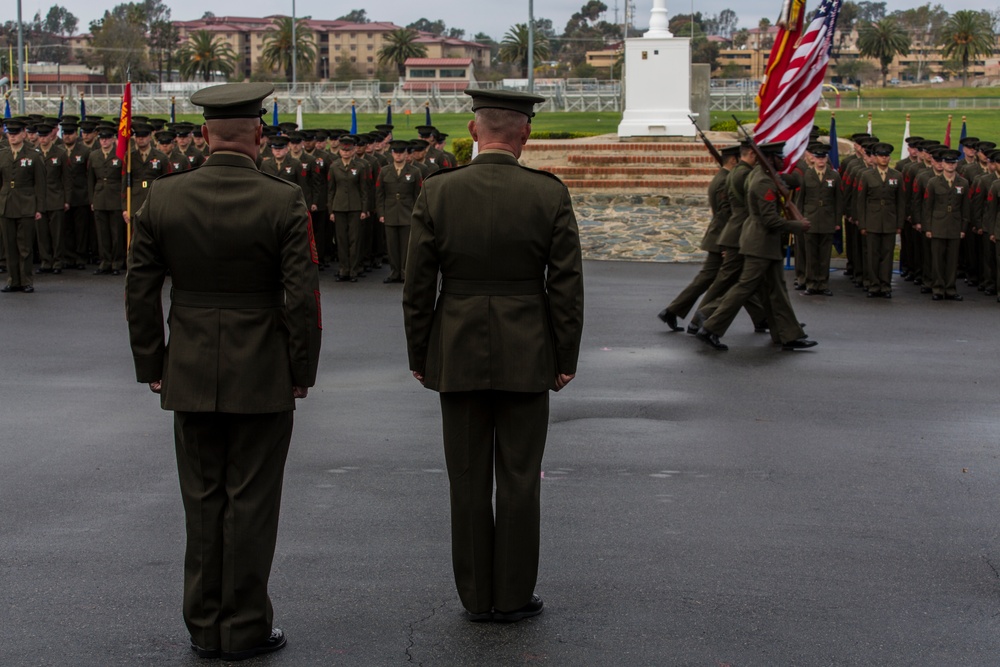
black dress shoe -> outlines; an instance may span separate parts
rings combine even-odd
[[[358,281],[358,277],[351,277],[347,280],[352,283],[357,283]],[[361,274],[361,277],[363,277],[363,274]]]
[[[833,296],[833,292],[829,289],[825,289],[820,291],[820,294],[828,297]]]
[[[348,280],[347,276],[340,275],[338,274],[335,278],[335,282],[342,282]]]
[[[6,285],[0,288],[0,293],[8,293],[19,292],[22,288],[19,286]]]
[[[909,282],[915,281],[914,275],[908,274],[904,276],[903,275],[903,280]]]
[[[891,299],[892,297],[892,295],[890,291],[888,291],[882,293],[882,297],[886,299]]]
[[[93,275],[110,275],[111,272],[110,269],[98,269],[94,271],[93,270]]]
[[[782,350],[793,350],[810,348],[816,346],[819,342],[804,337],[799,339],[798,339],[782,344]]]
[[[951,295],[945,295],[945,300],[961,301],[963,300],[963,296],[959,294],[953,294]],[[26,292],[28,288],[25,288]]]
[[[866,294],[867,298],[875,298],[879,296],[880,296],[880,292],[870,291]]]
[[[28,285],[21,288],[21,291],[25,293],[32,293],[35,291],[33,286],[32,285]]]
[[[728,351],[728,346],[722,343],[717,335],[708,331],[704,328],[700,328],[696,335],[697,339],[705,343],[717,351]]]
[[[818,294],[818,290],[815,290],[810,288],[806,288],[804,292],[804,295],[811,296]]]
[[[240,661],[249,659],[259,655],[274,652],[283,648],[287,645],[287,640],[282,630],[275,628],[272,629],[270,637],[262,644],[256,647],[242,651],[232,652],[221,651],[219,657],[225,661]]]
[[[662,322],[666,323],[669,328],[674,332],[678,332],[684,329],[677,324],[677,316],[669,311],[668,309],[663,309],[657,316]]]
[[[54,274],[58,275],[62,273],[62,269],[60,268],[53,268],[51,272],[53,274]]]
[[[382,282],[385,284],[394,283],[396,282],[396,279],[389,277],[385,277]]]
[[[997,291],[992,288],[988,288],[984,290],[984,294],[988,296],[995,296],[997,295]]]
[[[943,296],[939,294],[935,294],[931,297],[933,301],[938,301],[943,300]]]
[[[206,649],[197,645],[192,641],[190,645],[192,650],[194,651],[199,658],[208,659],[216,659],[220,657],[221,653],[220,649]]]
[[[696,324],[691,323],[686,327],[686,332],[691,335],[696,335],[699,328]],[[1000,302],[1000,299],[997,300]]]
[[[110,273],[114,276],[119,276],[121,275],[121,271],[117,269],[112,269]]]
[[[767,322],[760,323],[754,323],[754,333],[762,334],[769,332],[769,326]]]
[[[506,623],[515,622],[541,614],[543,610],[543,601],[538,595],[533,594],[530,601],[522,607],[514,611],[508,612],[495,611],[493,615],[493,620],[497,622]]]
[[[489,622],[493,620],[493,614],[492,610],[487,612],[479,613],[466,612],[467,618],[470,622],[480,623],[483,622]]]
[[[804,284],[801,284],[796,281],[794,284],[794,290],[799,291],[805,290],[806,288]]]
[[[51,273],[53,269],[49,268],[39,268],[34,271],[36,275],[40,274],[44,274]]]
[[[920,293],[922,294],[926,294],[931,293],[932,289],[930,287],[924,286],[920,288]]]

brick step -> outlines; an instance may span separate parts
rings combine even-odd
[[[650,177],[665,176],[675,176],[679,178],[692,178],[699,181],[711,181],[710,177],[715,175],[715,169],[708,169],[680,167],[592,167],[588,166],[564,167],[549,166],[540,168],[561,178],[599,178],[603,179],[612,178],[630,178],[638,180],[645,180]]]
[[[703,193],[709,184],[708,180],[704,181],[672,179],[657,180],[609,179],[605,180],[595,179],[563,179],[564,184],[571,190],[588,191],[597,191],[612,190],[626,192],[640,191],[646,193],[656,190],[668,190],[674,192],[680,191],[689,192],[699,192]]]
[[[628,153],[690,153],[699,154],[708,151],[702,142],[668,142],[630,143],[626,142],[618,143],[560,143],[539,141],[527,143],[523,148],[523,152],[562,151],[574,151]]]
[[[583,166],[544,166],[542,170],[564,177],[626,177],[640,179],[650,176],[667,176],[692,177],[709,182],[711,177],[715,175],[716,170],[708,168],[694,168],[673,166],[651,167],[635,167],[623,166],[605,167]]]
[[[613,164],[691,164],[706,165],[705,170],[714,174],[717,169],[717,164],[714,158],[707,154],[701,155],[670,156],[664,155],[603,155],[581,154],[571,154],[567,156],[567,161],[571,164],[604,165]]]

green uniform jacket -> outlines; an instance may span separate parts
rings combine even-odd
[[[986,233],[995,237],[1000,229],[998,225],[998,215],[1000,215],[1000,179],[997,179],[991,184],[985,200],[983,218],[983,226]]]
[[[989,232],[993,225],[985,220],[986,205],[988,194],[992,185],[998,179],[994,171],[987,171],[975,179],[971,184],[969,190],[969,222],[971,230],[976,231],[981,229]]]
[[[984,169],[977,159],[971,162],[964,161],[960,163],[957,169],[957,173],[971,183],[975,180],[975,178],[985,173]]]
[[[21,218],[32,217],[37,213],[44,211],[44,204],[46,196],[46,176],[40,152],[25,141],[17,155],[9,148],[0,151],[0,178],[2,182],[0,189],[0,215],[7,218]]]
[[[328,203],[328,175],[329,167],[335,157],[321,149],[317,148],[311,153],[304,153],[314,159],[316,170],[315,184],[316,192],[315,203],[318,208],[325,210]]]
[[[943,175],[934,177],[930,179],[924,192],[924,231],[931,231],[932,238],[947,239],[958,239],[967,231],[969,214],[968,181],[956,174],[950,186]]]
[[[328,185],[329,196],[327,210],[344,212],[349,211],[366,211],[365,204],[369,197],[368,193],[367,166],[353,157],[345,167],[343,160],[338,158],[330,166],[329,170]]]
[[[858,195],[858,216],[859,228],[874,233],[893,234],[902,229],[905,219],[905,203],[907,195],[902,173],[892,168],[887,169],[885,181],[883,182],[877,167],[865,171],[859,176]]]
[[[404,165],[401,171],[397,173],[394,165],[389,165],[381,170],[375,185],[376,201],[376,210],[379,218],[384,218],[384,224],[388,226],[407,226],[411,224],[411,217],[414,204],[422,186],[423,180],[419,170],[411,165]]]
[[[131,156],[132,183],[131,204],[131,211],[137,211],[145,201],[153,181],[163,175],[169,173],[169,166],[167,156],[155,148],[151,148],[144,161],[139,150],[133,150]],[[126,205],[126,182],[123,181],[123,205]]]
[[[95,149],[89,154],[88,171],[88,190],[90,201],[95,210],[104,210],[119,211],[123,210],[121,195],[122,189],[122,160],[117,157],[114,144],[106,157],[101,149]]]
[[[188,164],[187,169],[192,169],[200,167],[204,163],[206,159],[203,153],[195,147],[193,143],[192,143],[183,151],[178,148],[178,153],[186,158]]]
[[[779,195],[774,183],[760,167],[755,167],[747,179],[747,199],[749,215],[743,226],[739,244],[742,255],[774,260],[781,260],[784,256],[783,249],[784,235],[790,232],[805,231],[802,223],[785,219],[782,214],[779,204]]]
[[[752,168],[746,161],[740,160],[730,173],[727,179],[727,188],[728,198],[731,209],[731,214],[718,239],[719,246],[732,247],[739,247],[739,241],[744,223],[748,216],[748,212],[746,200],[746,180]]]
[[[72,207],[89,205],[88,178],[88,157],[92,149],[86,146],[79,140],[69,153],[68,168],[70,175],[69,202]]]
[[[311,190],[307,169],[304,164],[290,155],[286,155],[280,166],[274,157],[264,158],[261,162],[259,168],[262,173],[279,178],[300,187],[308,208],[311,204],[310,198]]]
[[[69,157],[65,148],[57,145],[52,145],[47,153],[42,153],[46,176],[46,194],[42,211],[61,211],[69,201],[69,190],[71,186],[69,167]]]
[[[731,215],[731,207],[729,201],[727,186],[727,181],[730,171],[721,167],[708,186],[708,196],[712,217],[701,242],[700,248],[708,252],[722,252],[719,243],[719,238]]]
[[[556,375],[576,373],[584,315],[582,262],[578,228],[567,187],[555,177],[520,166],[512,153],[481,153],[470,165],[434,175],[425,181],[413,213],[403,295],[403,307],[410,368],[425,375],[425,387],[442,392],[488,390],[523,392],[542,392],[554,388]],[[441,296],[437,298],[439,271],[444,277]]]
[[[935,175],[934,169],[929,167],[920,171],[915,175],[912,196],[912,211],[914,223],[922,226],[925,222],[925,191],[928,183]],[[927,231],[922,227],[921,231]]]
[[[305,183],[304,192],[307,204],[310,208],[314,205],[319,206],[319,197],[321,192],[325,192],[325,188],[319,183],[320,175],[320,168],[314,156],[302,151],[297,158],[290,151],[288,157],[298,160],[302,165],[305,175]]]
[[[137,381],[150,382],[162,378],[161,406],[168,410],[199,412],[266,413],[294,410],[292,387],[314,385],[321,341],[320,298],[315,252],[311,245],[307,210],[299,187],[260,173],[248,157],[231,153],[215,153],[198,169],[169,175],[154,181],[144,206],[135,215],[126,282],[126,310]],[[172,277],[169,344],[164,338],[161,290],[168,269]]]
[[[798,206],[804,217],[810,221],[811,225],[807,233],[818,234],[833,234],[842,223],[843,209],[843,199],[840,175],[828,165],[822,175],[812,168],[805,169],[802,175],[803,185],[798,191]]]

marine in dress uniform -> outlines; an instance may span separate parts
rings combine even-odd
[[[88,190],[95,221],[100,263],[95,275],[119,275],[124,266],[126,235],[125,222],[122,216],[123,207],[121,197],[123,163],[116,153],[115,144],[116,130],[109,126],[103,126],[98,131],[99,148],[90,152],[88,159]]]
[[[68,152],[69,187],[68,192],[69,207],[64,216],[63,238],[66,255],[66,265],[75,269],[84,270],[90,254],[89,246],[94,226],[88,191],[88,161],[90,150],[79,137],[79,125],[71,124],[62,124],[64,146]]]
[[[743,268],[738,281],[727,293],[718,307],[703,323],[697,334],[697,338],[720,352],[729,348],[719,340],[726,332],[743,304],[763,286],[765,299],[764,306],[772,334],[786,350],[802,349],[816,346],[816,342],[807,338],[791,305],[784,279],[782,242],[783,236],[794,230],[809,230],[808,221],[786,220],[779,209],[777,187],[759,164],[753,170],[747,180],[747,201],[749,213],[740,235],[740,251],[744,258]],[[784,142],[760,145],[762,153],[773,160],[775,169],[781,169]]]
[[[928,294],[932,292],[933,274],[931,248],[931,241],[926,235],[926,223],[925,191],[930,179],[943,173],[943,164],[939,158],[941,151],[949,149],[936,144],[928,147],[929,167],[918,172],[914,180],[914,212],[918,215],[913,229],[919,232],[921,243],[920,247],[921,265],[919,282],[921,293]],[[915,278],[914,282],[915,286],[918,282]]]
[[[906,191],[902,173],[888,166],[894,147],[890,144],[882,142],[873,145],[874,167],[861,173],[859,177],[857,210],[859,229],[866,242],[866,283],[868,287],[867,297],[878,297],[891,298],[891,279],[896,235],[902,231],[905,215]]]
[[[996,295],[996,260],[993,246],[989,239],[989,232],[984,223],[984,216],[986,200],[991,185],[997,178],[989,156],[996,147],[996,143],[988,141],[981,141],[976,145],[977,155],[983,168],[983,173],[970,180],[969,196],[970,204],[969,232],[976,237],[976,250],[979,254],[978,259],[979,280],[977,289],[989,295]]]
[[[357,143],[357,138],[353,135],[344,135],[340,137],[339,155],[330,166],[328,180],[328,208],[331,222],[335,225],[339,265],[336,281],[357,282],[358,276],[362,271],[361,242],[361,222],[368,217],[365,208],[369,196],[366,166],[355,158]]]
[[[932,300],[962,300],[956,289],[960,242],[965,236],[968,227],[969,207],[968,190],[969,182],[957,174],[957,168],[961,155],[958,150],[945,149],[937,154],[943,165],[942,174],[929,180],[924,193],[924,232],[931,244],[931,260],[933,275]]]
[[[40,266],[35,273],[48,273],[61,274],[65,259],[65,249],[63,233],[65,212],[69,209],[69,193],[70,184],[69,159],[65,146],[55,144],[57,125],[44,123],[36,126],[40,136],[39,149],[41,153],[46,175],[46,194],[42,218],[38,221],[37,232]]]
[[[133,123],[132,127],[135,146],[131,152],[131,177],[132,181],[131,200],[131,211],[137,211],[145,201],[154,180],[165,174],[169,173],[169,165],[167,156],[157,149],[152,147],[152,125],[143,123]],[[123,191],[122,196],[126,197],[127,193]]]
[[[378,221],[384,226],[391,272],[382,282],[387,283],[402,283],[405,271],[405,263],[409,240],[412,210],[421,187],[423,180],[419,170],[406,162],[407,141],[392,141],[391,148],[393,162],[381,169],[375,185],[376,205]]]
[[[802,173],[802,185],[797,192],[798,206],[804,217],[810,221],[810,228],[802,234],[804,239],[807,271],[805,294],[833,296],[829,286],[829,273],[833,235],[840,232],[843,215],[843,205],[842,188],[839,175],[828,163],[829,146],[821,143],[813,143],[806,150],[813,157],[812,165]]]
[[[723,161],[717,173],[708,186],[708,200],[712,216],[699,247],[707,253],[701,269],[688,286],[663,310],[656,316],[674,331],[684,330],[677,323],[678,318],[686,318],[698,299],[713,283],[723,263],[722,251],[719,242],[719,237],[731,214],[726,184],[730,171],[735,167],[739,157],[739,145],[724,148],[720,151]]]
[[[0,152],[0,211],[2,218],[2,233],[7,263],[8,275],[6,283],[0,292],[33,292],[33,260],[32,256],[36,220],[41,220],[46,194],[46,178],[41,153],[27,142],[24,122],[8,120],[4,124],[8,133],[9,148]]]
[[[988,246],[994,253],[994,264],[1000,267],[1000,243],[997,243],[997,239],[1000,234],[1000,228],[998,218],[1000,214],[1000,150],[993,150],[988,155],[990,168],[996,176],[989,187],[983,207],[982,225],[989,240]],[[1000,294],[1000,271],[995,271],[994,275],[997,282],[994,286],[995,294]],[[1000,302],[1000,295],[997,300]]]
[[[284,466],[291,436],[295,399],[305,397],[316,376],[321,337],[319,282],[305,201],[299,187],[259,172],[254,164],[262,99],[274,90],[270,83],[216,85],[196,92],[190,101],[203,107],[212,154],[202,167],[154,180],[143,208],[136,212],[126,287],[127,318],[137,380],[161,395],[162,408],[174,411],[175,445],[187,530],[183,613],[194,651],[201,657],[240,660],[284,647],[285,634],[274,626],[268,583],[276,540]],[[163,329],[161,290],[168,270],[172,276],[169,343]]]
[[[564,387],[575,376],[583,322],[583,278],[579,235],[568,190],[556,177],[520,166],[517,159],[529,136],[534,104],[545,100],[539,96],[504,91],[470,90],[476,119],[469,128],[481,151],[469,166],[439,172],[426,180],[414,209],[404,288],[403,305],[410,368],[417,379],[440,394],[445,454],[451,493],[453,571],[460,598],[472,621],[517,621],[542,612],[543,602],[534,592],[538,566],[541,465],[548,423],[548,391]]]

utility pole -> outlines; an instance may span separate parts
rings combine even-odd
[[[26,68],[22,16],[22,1],[18,0],[17,5],[18,37],[18,61],[19,81],[18,85],[19,93],[19,114],[24,115],[26,111],[24,95],[25,95]]]
[[[534,25],[533,0],[529,0],[528,46],[527,62],[528,66],[528,92],[533,94],[534,90]]]
[[[297,57],[296,20],[296,13],[295,0],[292,0],[292,11],[291,34],[292,47],[291,51],[292,55],[292,93],[295,94],[297,87]]]

